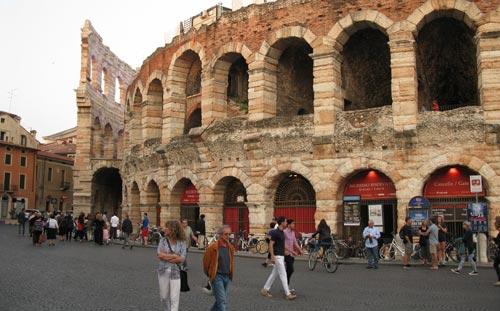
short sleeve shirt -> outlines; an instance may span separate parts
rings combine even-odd
[[[285,245],[286,249],[293,250],[295,245],[295,232],[287,228],[282,232],[284,233],[285,241]]]
[[[284,256],[285,250],[285,236],[283,231],[278,228],[272,232],[271,239],[274,243],[274,255],[277,256]]]
[[[432,245],[437,245],[439,242],[438,236],[439,228],[434,224],[432,224],[429,228],[429,244]]]

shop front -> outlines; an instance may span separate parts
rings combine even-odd
[[[200,214],[199,199],[199,194],[196,188],[192,183],[188,183],[185,188],[181,201],[181,207],[180,205],[181,215],[181,219],[187,219],[190,227],[195,231],[196,229],[196,223],[198,219]]]
[[[238,233],[241,231],[245,231],[245,236],[247,236],[249,231],[249,212],[248,208],[246,204],[247,200],[246,190],[244,186],[238,179],[234,179],[232,182],[227,185],[224,196],[224,224],[230,225],[233,232]]]
[[[481,192],[475,193],[471,192],[470,181],[470,176],[478,174],[466,167],[446,167],[434,172],[426,184],[424,190],[424,195],[429,201],[431,205],[431,216],[443,216],[449,232],[451,236],[456,237],[462,236],[463,232],[462,223],[467,220],[467,208],[469,204],[476,203],[487,203],[486,198],[486,190],[483,183]]]
[[[392,181],[383,173],[373,170],[359,172],[349,179],[346,184],[344,191],[343,202],[343,228],[342,232],[344,238],[352,237],[355,240],[361,240],[363,229],[367,226],[369,221],[373,220],[375,225],[381,232],[383,237],[389,238],[393,232],[397,231],[397,205],[396,190]]]

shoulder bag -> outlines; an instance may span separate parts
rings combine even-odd
[[[180,291],[182,292],[186,292],[190,291],[190,288],[188,284],[188,277],[187,273],[180,264],[177,264],[178,267],[180,272],[180,276],[181,286]],[[165,237],[166,240],[169,248],[170,248],[171,252],[174,253],[174,251],[171,246],[169,241],[168,237]]]

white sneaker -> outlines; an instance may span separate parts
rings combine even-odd
[[[478,274],[478,272],[474,271],[473,271],[468,274],[471,276],[477,276]]]

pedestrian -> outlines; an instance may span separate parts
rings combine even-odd
[[[107,223],[104,223],[103,230],[103,243],[107,245],[109,245],[110,238],[109,235],[109,231]]]
[[[105,223],[104,221],[101,213],[97,213],[95,217],[94,224],[94,240],[95,244],[99,245],[103,245],[103,231]]]
[[[34,211],[36,212],[31,213],[29,217],[28,218],[29,229],[30,237],[32,237],[33,233],[33,226],[35,219],[35,218],[38,214],[38,212]]]
[[[497,221],[495,224],[496,230],[499,232],[496,237],[491,236],[491,238],[494,242],[496,244],[495,255],[493,266],[495,271],[497,275],[497,282],[493,284],[495,285],[493,286],[500,286],[500,224],[499,217],[497,217]]]
[[[58,224],[56,219],[55,218],[54,214],[51,214],[47,225],[47,235],[48,245],[51,246],[55,246],[55,242],[58,230]]]
[[[270,230],[267,233],[266,231],[266,236],[265,240],[267,244],[268,245],[269,245],[271,240],[271,234],[273,230],[277,229],[276,217],[273,217],[272,220],[269,225]],[[268,249],[267,256],[264,263],[262,263],[262,266],[267,267],[269,264],[269,266],[273,266],[273,264],[271,262],[271,254],[268,247]]]
[[[114,213],[110,220],[110,226],[111,224],[110,231],[110,239],[115,240],[113,239],[117,239],[117,232],[119,224],[120,221],[118,215],[117,217],[117,213]]]
[[[406,217],[405,220],[405,224],[400,230],[400,236],[402,239],[405,247],[404,248],[405,252],[404,253],[404,268],[410,268],[411,266],[409,263],[410,258],[413,251],[413,231],[411,226],[412,222],[412,218],[410,217]]]
[[[379,260],[378,247],[378,241],[381,236],[380,231],[374,225],[374,221],[370,220],[367,227],[364,230],[362,235],[365,242],[366,253],[368,260],[368,264],[367,269],[378,269]]]
[[[94,239],[94,218],[90,212],[87,216],[86,223],[86,228],[87,240],[89,241],[93,241]]]
[[[33,236],[32,234],[33,241],[33,245],[37,246],[41,245],[40,238],[43,232],[44,228],[43,220],[42,219],[38,214],[39,213],[35,211],[33,219],[32,217],[33,225]]]
[[[273,269],[261,292],[263,296],[271,298],[272,296],[269,291],[275,280],[279,275],[287,300],[292,300],[296,299],[296,295],[291,293],[288,286],[286,275],[286,270],[284,261],[285,249],[285,239],[283,230],[286,228],[286,219],[284,216],[280,216],[277,220],[278,228],[273,231],[271,235],[271,240],[269,246],[270,251],[271,255],[271,262],[274,264]]]
[[[104,222],[107,222],[108,221],[107,216],[107,211],[104,211],[102,214],[102,218]]]
[[[66,241],[67,241],[71,242],[74,226],[74,221],[73,217],[71,213],[68,213],[66,216]]]
[[[149,228],[149,219],[146,212],[144,215],[142,222],[141,229],[141,234],[143,241],[143,245],[147,245],[148,244]]]
[[[129,244],[129,238],[133,231],[133,225],[130,219],[128,214],[125,214],[125,218],[123,221],[122,225],[122,229],[124,241],[122,248],[123,249],[126,247],[130,246],[130,249],[134,248],[133,247],[133,246]]]
[[[170,311],[176,311],[179,309],[180,291],[181,287],[180,272],[181,266],[184,262],[186,254],[186,238],[184,235],[184,231],[179,222],[174,220],[175,221],[167,221],[165,225],[165,237],[161,239],[157,249],[157,257],[159,260],[158,276],[160,296],[161,301],[165,310]]]
[[[294,263],[296,255],[303,255],[303,252],[298,243],[297,240],[295,228],[295,221],[292,219],[287,219],[287,227],[283,230],[285,239],[285,256],[284,260],[286,269],[287,281],[288,286],[290,286],[291,277],[294,272]],[[295,294],[295,289],[289,289],[291,293]]]
[[[429,242],[428,229],[429,229],[427,220],[423,220],[421,225],[419,229],[419,239],[420,253],[422,260],[422,264],[425,265],[430,261]]]
[[[17,216],[19,225],[18,230],[18,234],[21,235],[21,231],[23,236],[25,235],[25,225],[27,220],[25,212],[25,208],[22,208],[22,209]]]
[[[200,249],[200,250],[205,248],[206,226],[205,219],[205,215],[203,214],[201,214],[199,220],[197,221],[196,228],[198,236],[198,249]]]
[[[429,251],[431,255],[432,261],[432,265],[430,269],[433,270],[437,270],[439,269],[438,260],[437,250],[439,242],[439,238],[438,237],[439,233],[439,229],[436,224],[438,219],[434,217],[430,219],[430,224],[431,224],[426,234],[429,238]]]
[[[433,111],[437,112],[440,111],[438,101],[436,100],[434,100],[432,106],[432,111]]]
[[[80,242],[83,242],[84,233],[85,221],[85,215],[82,211],[77,219],[77,234],[76,239],[78,240],[79,238]]]
[[[439,240],[438,249],[438,256],[439,266],[444,266],[446,262],[446,245],[448,229],[447,226],[444,221],[444,216],[440,215],[442,216],[438,216],[438,221],[437,225],[439,230],[438,235],[438,242]]]
[[[229,241],[231,230],[230,226],[225,225],[216,232],[219,238],[217,242],[210,245],[207,249],[204,256],[203,261],[204,272],[208,276],[215,299],[215,302],[210,311],[226,311],[227,307],[227,293],[229,281],[233,279],[234,263],[234,246]]]
[[[471,264],[473,271],[468,274],[474,276],[478,275],[477,266],[474,260],[474,248],[473,234],[471,228],[471,223],[466,220],[463,224],[464,234],[462,239],[463,247],[463,251],[461,254],[461,259],[459,265],[456,269],[452,269],[452,272],[459,275],[465,263],[465,260],[468,258],[470,264]]]
[[[188,223],[187,219],[183,219],[182,221],[182,225],[186,239],[186,254],[185,259],[183,264],[185,270],[188,270],[187,259],[188,254],[191,243],[193,240],[196,244],[197,243],[197,239]]]

